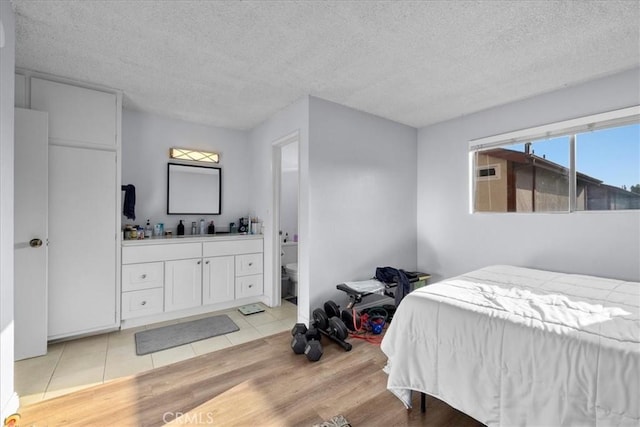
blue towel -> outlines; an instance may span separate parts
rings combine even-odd
[[[125,196],[123,206],[123,213],[128,219],[135,220],[135,203],[136,201],[135,186],[130,184],[128,185],[122,186],[123,191],[125,191]]]

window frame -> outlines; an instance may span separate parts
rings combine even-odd
[[[635,211],[627,209],[619,210],[576,210],[577,177],[576,164],[576,134],[608,128],[640,123],[640,105],[605,112],[519,130],[470,140],[468,145],[469,177],[469,213],[474,214],[556,214],[593,212],[604,213]],[[490,149],[540,140],[563,137],[570,137],[569,150],[569,210],[557,211],[511,212],[497,212],[475,211],[476,184],[477,180],[475,158],[476,153]]]

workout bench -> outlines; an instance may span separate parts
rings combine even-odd
[[[345,282],[337,285],[336,288],[346,293],[350,299],[347,309],[349,310],[362,301],[366,297],[372,295],[383,295],[388,297],[395,298],[393,290],[398,286],[398,282],[390,283],[386,283],[373,279],[363,281]],[[418,272],[405,272],[413,289],[420,286],[415,286],[420,282],[425,282],[431,277],[429,274]]]

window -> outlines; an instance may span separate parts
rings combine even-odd
[[[493,164],[482,167],[478,165],[477,172],[477,181],[486,180],[491,180],[500,179],[500,164]]]
[[[611,210],[640,209],[640,123],[576,134],[576,169],[577,173],[576,196],[576,210]]]
[[[640,209],[640,106],[482,139],[470,142],[472,173],[472,212],[563,212],[593,210],[619,210]]]

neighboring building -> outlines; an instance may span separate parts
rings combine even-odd
[[[569,210],[569,169],[563,166],[528,152],[522,152],[501,148],[497,148],[477,153],[476,165],[475,212],[538,212],[565,211]],[[576,198],[576,210],[607,210],[640,209],[640,194],[606,184],[602,181],[584,174],[577,172]]]

